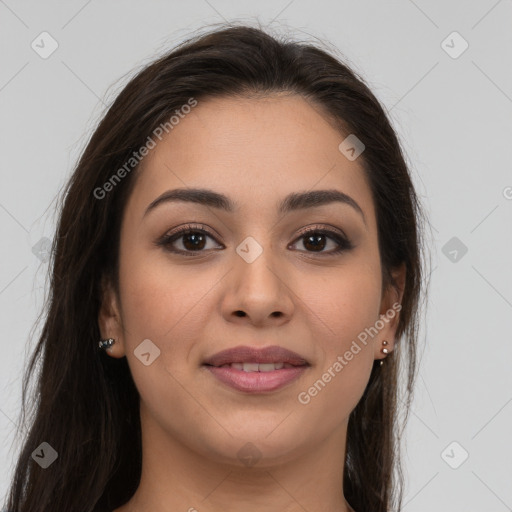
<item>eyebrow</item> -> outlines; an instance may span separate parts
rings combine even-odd
[[[145,211],[144,216],[161,204],[172,202],[185,202],[196,203],[205,206],[223,210],[227,212],[232,213],[239,208],[238,204],[225,195],[209,189],[199,188],[180,188],[178,189],[168,190],[152,201]],[[350,206],[361,215],[366,225],[366,221],[364,213],[359,205],[353,198],[346,194],[335,189],[327,189],[325,190],[315,190],[297,193],[292,193],[285,197],[279,205],[278,213],[282,215],[298,210],[323,206],[333,203],[342,203]]]

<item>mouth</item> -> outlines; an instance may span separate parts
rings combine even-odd
[[[209,366],[213,366],[219,368],[230,368],[246,372],[269,372],[282,369],[283,368],[293,368],[299,366],[306,366],[306,364],[293,364],[286,362],[267,363],[249,362],[234,362],[230,363],[224,364],[220,366],[214,365],[206,365]]]
[[[311,366],[307,360],[298,354],[278,346],[272,346],[259,349],[246,346],[242,346],[222,351],[207,359],[202,365],[223,384],[242,392],[251,393],[263,393],[277,390],[293,382]]]
[[[273,345],[261,348],[257,348],[249,346],[239,346],[221,351],[206,359],[203,364],[208,366],[221,367],[227,365],[243,365],[242,368],[238,366],[234,369],[244,369],[247,371],[271,371],[276,369],[280,369],[286,365],[291,366],[298,366],[309,365],[308,361],[300,355],[283,347]],[[262,369],[256,369],[255,365],[261,366]],[[279,368],[275,368],[276,365],[284,365]],[[266,366],[264,365],[274,365],[274,367]]]

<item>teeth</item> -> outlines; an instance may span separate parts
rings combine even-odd
[[[259,364],[257,363],[243,363],[243,371],[248,372],[255,372],[259,371]]]
[[[251,372],[268,372],[285,368],[294,368],[294,364],[279,362],[277,363],[237,363],[225,364],[220,367],[225,368],[232,368],[240,371]]]
[[[266,372],[273,371],[277,369],[275,364],[273,363],[267,363],[265,364],[259,364],[259,371],[262,372]]]
[[[285,368],[292,368],[293,366],[292,364],[279,362],[277,363],[237,363],[225,364],[220,367],[225,368],[231,368],[247,372],[268,372]]]

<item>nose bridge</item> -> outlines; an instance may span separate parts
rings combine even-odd
[[[255,236],[248,236],[235,247],[236,254],[234,259],[228,295],[225,299],[225,314],[238,316],[241,310],[254,321],[260,322],[277,314],[288,316],[291,312],[292,302],[288,288],[285,283],[285,276],[281,274],[283,266],[279,264],[279,255],[274,254],[269,235],[256,234]]]
[[[237,279],[248,280],[251,282],[251,286],[254,284],[262,284],[265,286],[272,286],[272,282],[279,279],[275,274],[276,273],[275,266],[277,259],[272,252],[272,244],[269,235],[261,235],[247,236],[236,248],[236,253],[239,259],[235,259],[235,270],[237,275]]]

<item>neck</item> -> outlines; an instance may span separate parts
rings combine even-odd
[[[200,453],[172,437],[145,413],[141,406],[141,417],[143,449],[143,466],[139,487],[129,502],[114,512],[164,512],[179,510],[194,512],[233,512],[241,510],[245,512],[305,512],[355,512],[344,499],[342,487],[346,432],[346,422],[341,431],[336,431],[317,446],[312,446],[284,454],[274,459],[263,457],[253,465],[245,467],[239,462],[223,458],[207,449],[205,453]],[[198,440],[190,440],[195,446]],[[233,443],[232,438],[226,441]]]

